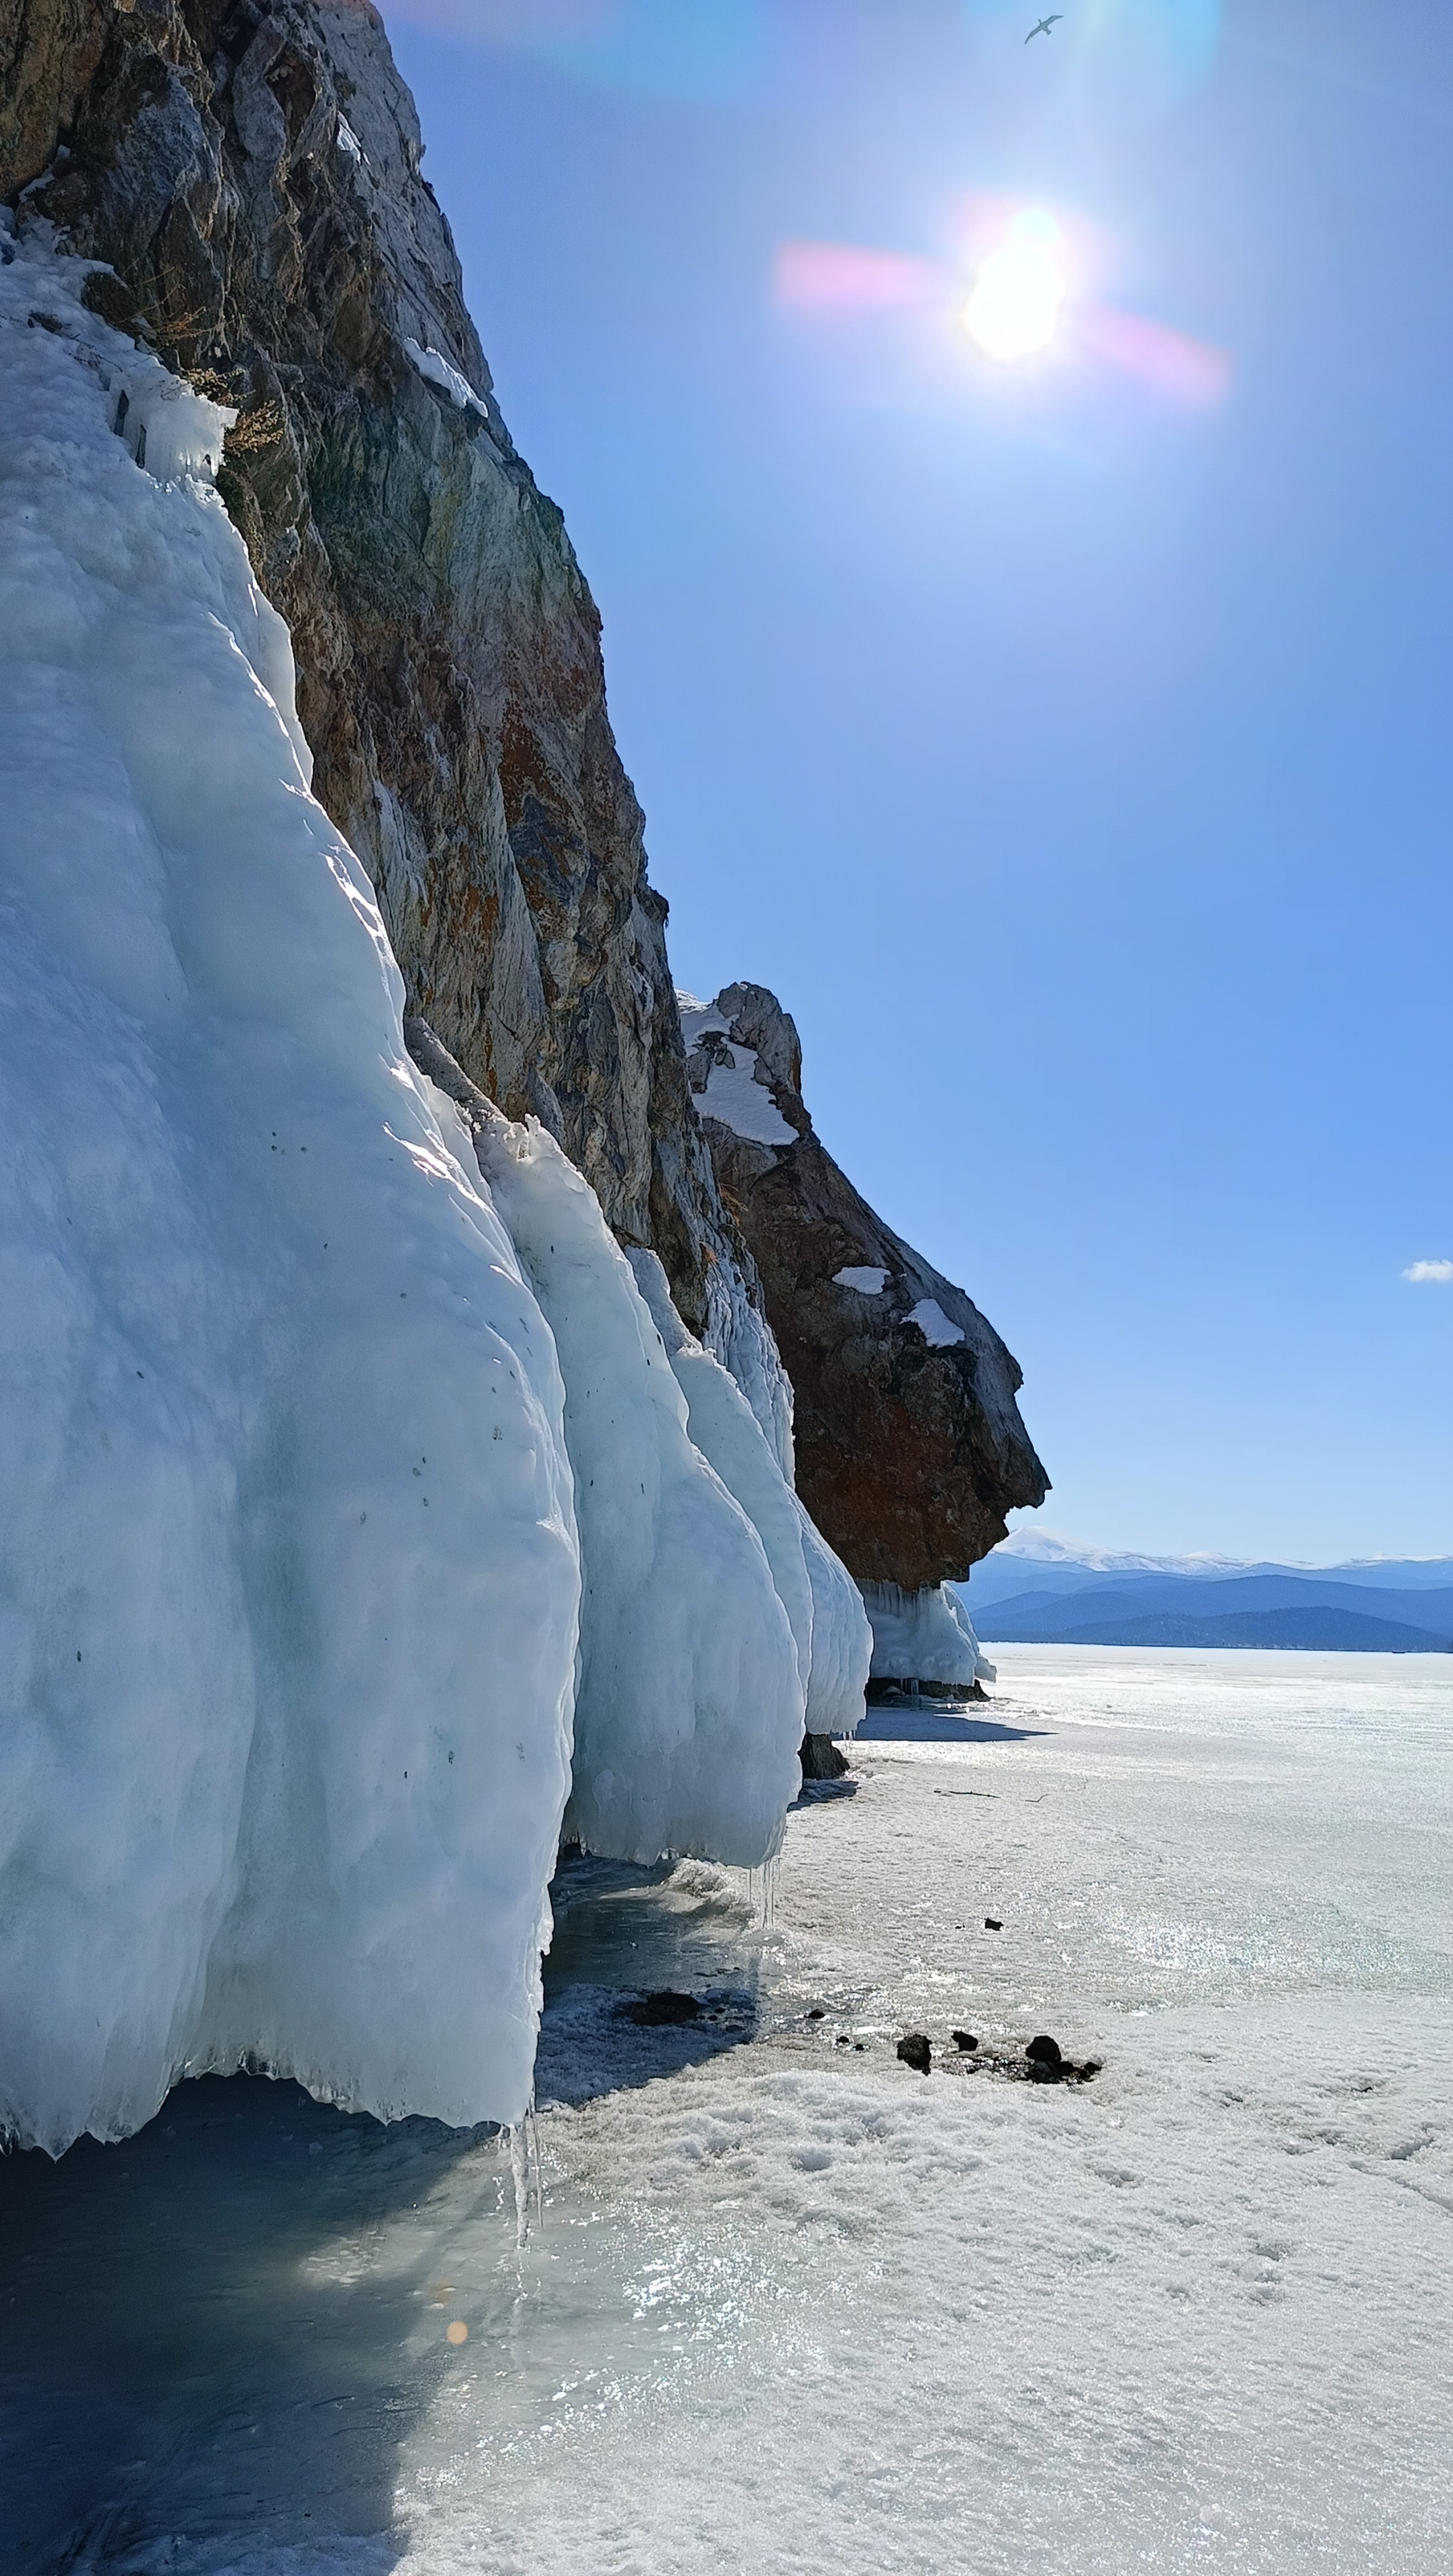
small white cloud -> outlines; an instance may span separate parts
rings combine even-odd
[[[1415,1284],[1447,1284],[1453,1281],[1453,1259],[1418,1260],[1401,1273],[1405,1281]]]

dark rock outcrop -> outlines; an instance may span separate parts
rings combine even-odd
[[[1021,1369],[972,1301],[883,1224],[818,1141],[801,1094],[801,1049],[793,1022],[764,987],[738,982],[708,1007],[683,1005],[689,1076],[724,1198],[758,1267],[768,1316],[794,1388],[797,1485],[812,1519],[860,1582],[914,1593],[958,1578],[1004,1536],[1009,1509],[1042,1503],[1049,1485],[1017,1410]]]
[[[317,794],[372,872],[410,1000],[473,1080],[510,1114],[538,1113],[587,1176],[621,1238],[655,1248],[690,1324],[707,1324],[714,1267],[745,1268],[692,1112],[663,934],[667,906],[647,883],[640,811],[607,722],[597,613],[561,523],[510,442],[466,308],[452,238],[425,180],[416,114],[370,0],[11,0],[0,18],[0,194],[111,271],[92,278],[92,301],[211,397],[239,410],[218,480],[264,590],[291,625]]]
[[[840,1779],[846,1775],[850,1767],[848,1760],[831,1736],[809,1732],[804,1737],[800,1753],[803,1782],[825,1782]]]

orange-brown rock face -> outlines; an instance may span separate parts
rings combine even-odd
[[[539,1114],[588,1177],[620,1236],[659,1252],[685,1315],[700,1328],[738,1249],[692,1114],[663,934],[666,906],[647,884],[640,811],[607,721],[598,616],[556,510],[512,447],[466,307],[452,238],[424,179],[416,114],[369,0],[19,0],[0,28],[0,195],[59,227],[70,248],[112,266],[92,287],[106,318],[143,336],[204,391],[240,410],[218,485],[247,542],[260,584],[291,624],[317,793],[372,871],[410,1000],[473,1079],[510,1114]]]
[[[684,1008],[690,1078],[723,1193],[759,1269],[768,1315],[794,1388],[798,1491],[818,1527],[860,1582],[897,1585],[910,1594],[958,1578],[1004,1536],[1008,1509],[1042,1503],[1049,1485],[1017,1410],[1020,1368],[973,1303],[881,1222],[816,1138],[801,1095],[800,1048],[792,1021],[763,987],[737,983],[706,1010]]]

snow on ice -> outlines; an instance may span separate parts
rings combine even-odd
[[[779,1832],[804,1705],[799,1649],[754,1527],[689,1441],[677,1381],[587,1188],[531,1136],[500,1160],[537,1275],[526,1277],[503,1216],[401,1041],[401,990],[368,882],[310,793],[287,639],[206,476],[222,421],[79,305],[77,267],[0,239],[0,654],[7,1121],[0,1163],[5,1485],[18,1496],[0,1636],[8,1711],[0,1795],[0,2128],[57,2151],[82,2130],[117,2137],[149,2117],[177,2073],[256,2060],[356,2107],[463,2122],[517,2117],[531,2087],[548,1882],[568,1791],[580,1642],[581,1823],[615,1849],[696,1848],[758,1863]]]

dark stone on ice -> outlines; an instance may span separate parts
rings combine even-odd
[[[831,1735],[809,1733],[804,1735],[800,1751],[800,1761],[804,1781],[829,1781],[843,1777],[851,1766]]]
[[[657,1990],[623,2006],[624,2017],[640,2026],[650,2027],[680,2025],[701,2018],[702,2006],[694,1996],[672,1990]]]
[[[1025,2051],[1026,2058],[1032,2062],[1058,2066],[1062,2063],[1062,2052],[1056,2040],[1047,2034],[1042,2034],[1033,2038],[1027,2045]]]
[[[1003,1929],[1002,1920],[998,1918],[986,1917],[984,1921],[984,1929],[996,1932]]]
[[[977,2036],[956,2028],[951,2034],[953,2041],[961,2053],[971,2053],[977,2050],[979,2044]]]
[[[813,2007],[808,2010],[806,2017],[810,2021],[820,2021],[826,2017],[824,2007]]]
[[[896,2051],[898,2058],[925,2076],[931,2071],[931,2044],[928,2037],[921,2033],[909,2033],[898,2042]]]

